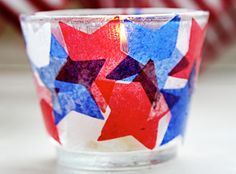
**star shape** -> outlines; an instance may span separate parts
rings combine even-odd
[[[165,144],[169,142],[178,136],[184,134],[185,127],[187,118],[187,114],[192,92],[194,83],[194,78],[196,74],[196,66],[195,64],[190,75],[187,83],[184,88],[176,89],[162,89],[161,91],[164,96],[167,103],[170,109],[171,113],[171,119],[163,140],[161,144]]]
[[[65,50],[60,44],[59,42],[53,34],[51,36],[51,41],[50,52],[50,56],[51,58],[55,57],[60,59],[64,59],[68,57],[68,55]]]
[[[51,137],[59,143],[61,143],[60,140],[58,133],[58,130],[55,124],[55,118],[53,114],[52,101],[52,97],[51,93],[48,88],[44,86],[42,82],[40,80],[37,73],[34,73],[34,80],[36,87],[37,92],[39,100],[44,122],[48,133]]]
[[[68,51],[70,58],[74,61],[96,60],[100,59],[104,59],[106,60],[103,67],[99,73],[97,78],[105,79],[106,75],[112,70],[126,57],[125,53],[121,51],[120,46],[120,21],[119,17],[115,17],[115,18],[111,20],[103,26],[101,27],[91,34],[85,33],[70,26],[62,22],[59,23],[62,32]]]
[[[202,48],[207,25],[202,29],[200,25],[198,24],[196,20],[192,19],[192,22],[190,34],[189,50],[186,54],[176,66],[169,72],[169,77],[175,78],[175,84],[177,79],[178,81],[182,80],[188,80],[185,86],[179,89],[164,89],[160,92],[162,92],[166,100],[171,111],[172,116],[166,133],[162,142],[163,145],[167,143],[179,135],[183,135],[185,127],[187,114],[192,90],[195,76],[195,79],[198,75],[199,68],[201,60]]]
[[[128,47],[128,55],[129,55],[138,61],[143,64],[147,63],[149,59],[152,59],[153,61],[166,59],[171,57],[172,54],[176,46],[177,39],[180,20],[180,16],[175,16],[175,17],[165,24],[159,28],[155,29],[151,28],[147,28],[140,25],[134,23],[128,20],[125,20],[124,23],[127,35]]]
[[[84,85],[80,84],[75,84],[56,80],[55,83],[55,87],[57,92],[55,96],[54,97],[54,107],[55,123],[57,124],[66,116],[72,111],[75,111],[86,115],[93,118],[100,119],[104,119],[104,118],[97,104],[94,100],[93,97],[90,92]]]
[[[140,64],[132,58],[128,57],[121,63],[121,65],[108,76],[120,79],[126,78],[128,76],[138,73],[131,83],[127,84],[124,84],[117,82],[115,84],[114,80],[95,80],[102,93],[106,101],[111,109],[111,112],[102,130],[101,136],[98,139],[98,141],[102,141],[117,138],[131,135],[132,136],[149,149],[153,149],[156,145],[158,132],[158,126],[160,119],[168,113],[169,109],[166,104],[164,98],[161,94],[158,88],[155,72],[154,62],[151,60],[144,66]],[[129,73],[129,67],[133,67]]]
[[[142,64],[145,65],[150,59],[153,60],[155,66],[156,76],[158,83],[159,89],[163,88],[168,77],[168,74],[182,58],[183,56],[179,50],[176,47],[180,22],[180,16],[176,16],[162,26],[156,29],[152,28],[148,28],[125,19],[124,23],[126,31],[128,44],[128,55]]]
[[[102,67],[105,61],[104,59],[96,60],[90,60],[78,61],[74,61],[69,57],[67,60],[67,61],[63,66],[59,72],[56,78],[56,80],[62,81],[65,82],[77,84],[81,84],[87,88],[89,91],[92,84],[96,78]]]
[[[48,103],[43,99],[41,99],[40,102],[41,109],[43,116],[44,122],[46,126],[47,131],[52,138],[59,143],[61,143],[60,140],[58,133],[58,131],[56,125],[53,123],[55,122],[54,119],[53,110],[49,103]]]
[[[183,58],[173,69],[169,74],[169,76],[186,79],[188,79],[190,75],[195,61],[196,61],[197,67],[196,66],[197,73],[198,75],[198,71],[200,64],[201,60],[202,48],[204,40],[204,36],[206,31],[206,26],[202,29],[195,19],[192,19],[192,24],[190,34],[189,49],[185,56]]]
[[[134,82],[140,82],[140,83],[145,91],[149,99],[151,104],[158,102],[160,98],[160,91],[159,91],[157,82],[155,72],[154,62],[151,60],[148,61],[148,62],[141,71],[135,78],[133,81]]]
[[[103,65],[105,60],[101,59],[99,60],[95,60],[73,61],[69,56],[67,60],[57,75],[55,83],[55,89],[57,93],[54,98],[55,104],[54,102],[55,109],[56,123],[58,124],[69,112],[73,110],[87,115],[99,119],[103,119],[101,112],[97,104],[94,100],[94,98],[91,94],[91,87]]]
[[[54,35],[51,35],[51,39],[50,54],[50,61],[48,65],[38,68],[39,67],[34,67],[40,78],[44,84],[50,91],[54,90],[54,82],[57,75],[59,71],[63,65],[65,63],[68,56],[64,49],[59,43],[56,39]]]
[[[111,112],[102,130],[98,141],[102,141],[109,140],[126,136],[132,136],[147,148],[152,149],[155,147],[157,139],[158,129],[158,124],[160,119],[168,112],[168,108],[162,108],[154,109],[151,104],[149,99],[146,94],[142,86],[139,82],[132,82],[128,84],[123,84],[115,83],[113,89],[112,94],[109,100],[109,107],[111,108]],[[165,105],[158,105],[163,107]],[[164,102],[161,99],[160,102]]]

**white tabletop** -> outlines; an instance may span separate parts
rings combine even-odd
[[[212,174],[236,174],[236,61],[232,59],[226,63],[220,60],[214,65],[210,66],[201,76],[193,98],[186,138],[184,147],[177,158],[168,162],[159,165],[155,168],[146,172],[144,173],[184,174]],[[39,109],[30,71],[27,68],[22,70],[14,68],[1,68],[0,73],[0,79],[1,83],[0,88],[0,174],[65,174],[69,172],[59,168],[56,164],[56,156],[55,151],[48,141],[46,132],[42,123],[41,113]],[[80,174],[85,172],[79,171]]]

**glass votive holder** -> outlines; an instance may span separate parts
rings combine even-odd
[[[92,170],[127,170],[145,167],[173,158],[176,154],[184,136],[188,109],[192,92],[198,73],[201,60],[202,47],[208,19],[208,12],[202,11],[182,9],[160,9],[156,8],[136,9],[127,9],[66,10],[62,11],[42,12],[21,16],[21,23],[26,45],[26,49],[31,65],[45,124],[48,132],[58,149],[58,160],[60,164],[72,168]]]

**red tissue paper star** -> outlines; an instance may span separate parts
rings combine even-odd
[[[59,137],[57,128],[54,122],[53,111],[51,106],[50,106],[43,98],[40,102],[41,109],[43,114],[44,121],[46,126],[47,131],[51,137],[53,137],[57,142],[61,143]]]
[[[110,97],[106,96],[106,100],[109,100],[109,107],[111,108],[111,112],[102,130],[98,141],[102,141],[127,136],[132,136],[136,139],[146,147],[150,149],[154,148],[156,144],[158,131],[158,124],[161,118],[169,111],[167,107],[161,108],[158,106],[164,106],[163,104],[157,105],[155,109],[153,108],[147,95],[140,82],[132,82],[128,84],[115,83]],[[162,99],[158,102],[164,102]],[[111,90],[107,89],[108,93]],[[101,83],[98,85],[101,87]],[[110,86],[113,86],[112,82]]]
[[[113,88],[115,84],[115,81],[113,80],[103,80],[97,79],[93,84],[92,88],[92,92],[96,99],[96,101],[103,112],[105,112],[110,99],[110,97],[112,94]]]
[[[52,104],[52,99],[50,91],[44,86],[42,86],[38,80],[37,76],[35,74],[34,76],[33,75],[36,88],[39,99],[42,113],[44,122],[46,127],[46,129],[49,135],[55,139],[58,143],[61,143],[60,140],[58,133],[58,130],[55,124],[53,113]]]
[[[193,66],[196,60],[196,68],[198,71],[201,61],[202,51],[202,48],[204,40],[204,34],[205,36],[207,26],[206,26],[202,29],[199,25],[196,20],[192,19],[192,23],[190,35],[189,49],[185,56],[183,58],[169,74],[171,76],[179,78],[188,79],[192,71]]]
[[[70,58],[74,61],[91,60],[105,59],[106,60],[103,67],[97,77],[105,79],[106,75],[112,71],[126,56],[126,54],[120,50],[120,21],[119,17],[115,17],[115,18],[111,20],[103,26],[101,27],[91,34],[85,33],[64,23],[60,22],[60,27],[67,47]]]

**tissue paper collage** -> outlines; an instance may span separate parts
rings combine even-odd
[[[200,20],[195,18],[187,19],[183,16],[179,15],[172,16],[167,19],[157,19],[151,16],[144,19],[136,17],[127,17],[120,15],[101,22],[88,17],[88,21],[74,22],[80,19],[59,19],[52,22],[45,21],[38,24],[23,24],[27,52],[31,63],[46,127],[49,133],[61,146],[75,150],[102,151],[128,151],[157,149],[169,143],[175,139],[184,136],[184,132],[191,95],[198,72],[201,60],[201,53],[206,27]]]

